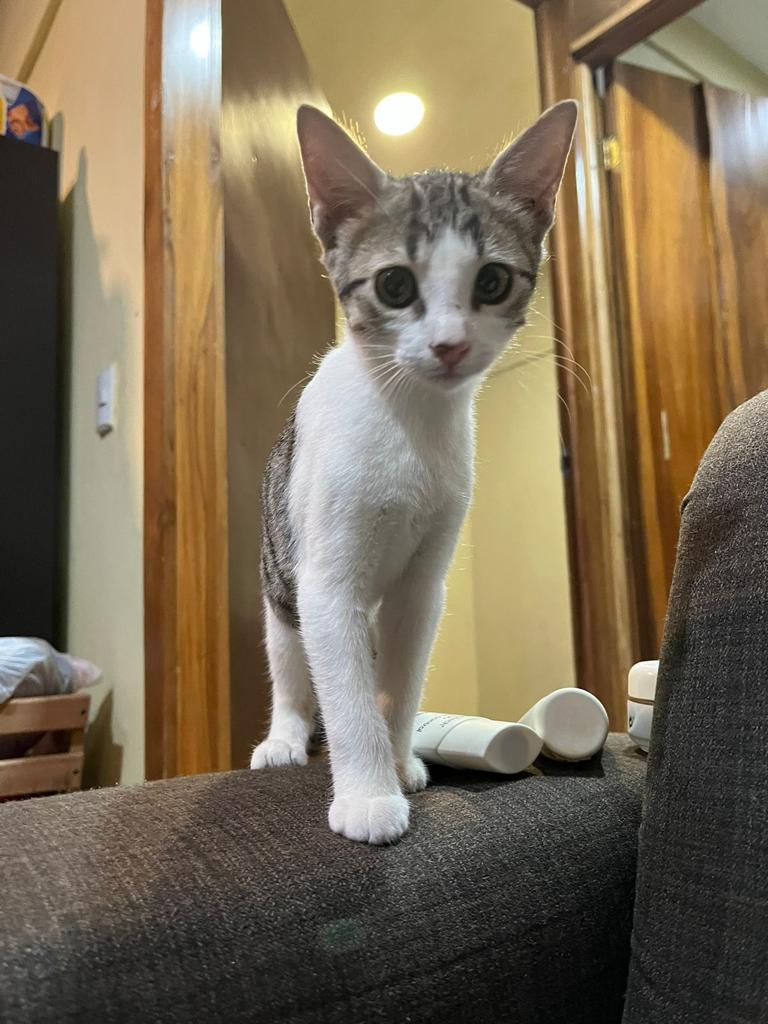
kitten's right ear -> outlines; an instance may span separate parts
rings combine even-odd
[[[579,105],[573,100],[563,100],[544,112],[538,120],[504,150],[485,173],[485,185],[496,195],[506,195],[530,204],[537,218],[542,233],[549,229],[553,221],[555,202],[573,140]]]
[[[299,108],[297,119],[298,134],[310,202],[314,230],[326,250],[333,247],[337,229],[344,220],[360,216],[375,203],[386,180],[386,175],[353,141],[347,133],[330,118],[312,106],[304,105]]]

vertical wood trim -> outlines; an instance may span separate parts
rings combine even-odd
[[[579,526],[578,511],[581,505],[581,462],[574,457],[574,443],[580,432],[581,403],[576,379],[562,367],[558,366],[558,387],[568,411],[567,415],[560,414],[561,435],[569,456],[569,467],[564,482],[568,543],[569,569],[576,678],[579,685],[585,687],[585,683],[594,673],[590,648],[586,641],[590,629],[591,615],[589,590],[583,584],[588,570],[584,562],[585,550]],[[548,240],[549,249],[554,258],[551,263],[554,317],[556,340],[571,349],[574,334],[573,313],[574,304],[571,295],[571,278],[561,261],[575,243],[571,236],[573,226],[568,214],[576,205],[574,162],[577,154],[573,149],[559,194],[556,221]],[[543,0],[535,13],[540,83],[543,107],[570,95],[570,58],[568,52],[568,21],[557,20],[566,12],[564,1],[556,0],[558,10],[550,11],[553,0]]]
[[[145,633],[145,774],[152,779],[176,775],[176,582],[174,366],[173,343],[166,336],[165,298],[166,290],[164,249],[165,241],[164,205],[162,76],[163,58],[163,0],[147,0],[146,23],[145,140],[145,337],[144,372],[144,591]]]
[[[607,192],[612,236],[608,249],[613,255],[613,292],[615,317],[614,328],[618,342],[622,390],[621,397],[627,489],[626,495],[627,535],[631,551],[630,558],[637,636],[636,660],[658,657],[660,640],[653,615],[649,571],[650,564],[643,525],[642,494],[637,481],[642,458],[640,442],[642,411],[636,407],[637,384],[630,324],[627,268],[624,255],[628,251],[625,220],[622,214],[621,175],[614,170],[607,175]],[[604,103],[605,133],[616,134],[618,130],[614,109],[613,76],[614,66],[608,68],[608,86]]]
[[[625,433],[622,409],[623,386],[611,255],[613,251],[606,177],[602,162],[602,143],[605,133],[601,107],[594,90],[591,70],[584,64],[575,64],[572,74],[576,95],[580,102],[581,116],[577,130],[578,174],[580,278],[588,313],[584,343],[588,346],[593,388],[595,447],[599,499],[603,515],[602,523],[607,589],[604,595],[608,621],[614,625],[612,658],[618,675],[611,678],[610,697],[614,719],[623,728],[626,721],[626,674],[638,655],[638,632],[629,512]]]
[[[542,0],[536,11],[541,87],[544,106],[573,95],[581,102],[581,116],[572,158],[559,198],[557,220],[551,239],[555,318],[561,338],[592,378],[588,395],[562,370],[559,382],[569,410],[560,419],[571,462],[566,491],[577,678],[578,684],[596,694],[607,708],[613,728],[626,728],[626,674],[636,651],[636,626],[630,577],[621,424],[618,408],[620,389],[619,359],[613,332],[612,281],[606,254],[607,230],[601,168],[598,161],[599,119],[589,69],[573,65],[569,51],[570,25],[567,0]]]
[[[145,520],[146,764],[150,778],[230,768],[229,717],[229,654],[223,232],[219,137],[221,94],[221,21],[219,0],[148,0],[146,216]]]

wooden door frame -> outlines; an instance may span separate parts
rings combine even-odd
[[[568,373],[561,371],[559,384],[569,410],[561,416],[561,428],[570,456],[570,472],[566,478],[566,501],[577,684],[595,693],[608,708],[612,728],[626,728],[625,680],[628,669],[638,655],[638,598],[629,515],[631,506],[625,462],[622,371],[615,308],[618,291],[612,252],[602,148],[603,126],[592,72],[699,4],[694,0],[591,0],[592,23],[575,29],[573,13],[575,0],[533,0],[543,106],[574,96],[581,104],[581,118],[573,155],[559,199],[557,222],[551,236],[554,310],[561,338],[591,376],[591,393],[585,396]]]
[[[145,110],[145,333],[144,414],[145,767],[148,779],[230,768],[226,414],[225,397],[223,211],[219,143],[221,87],[221,0],[147,0]]]

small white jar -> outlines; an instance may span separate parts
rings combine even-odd
[[[659,661],[644,661],[633,665],[628,674],[628,730],[630,738],[644,751],[648,752],[650,743]]]

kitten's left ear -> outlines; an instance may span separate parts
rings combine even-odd
[[[504,194],[532,205],[543,231],[549,230],[554,217],[554,205],[572,143],[579,105],[573,100],[564,100],[544,112],[534,124],[498,155],[484,177],[485,187],[495,194]]]

